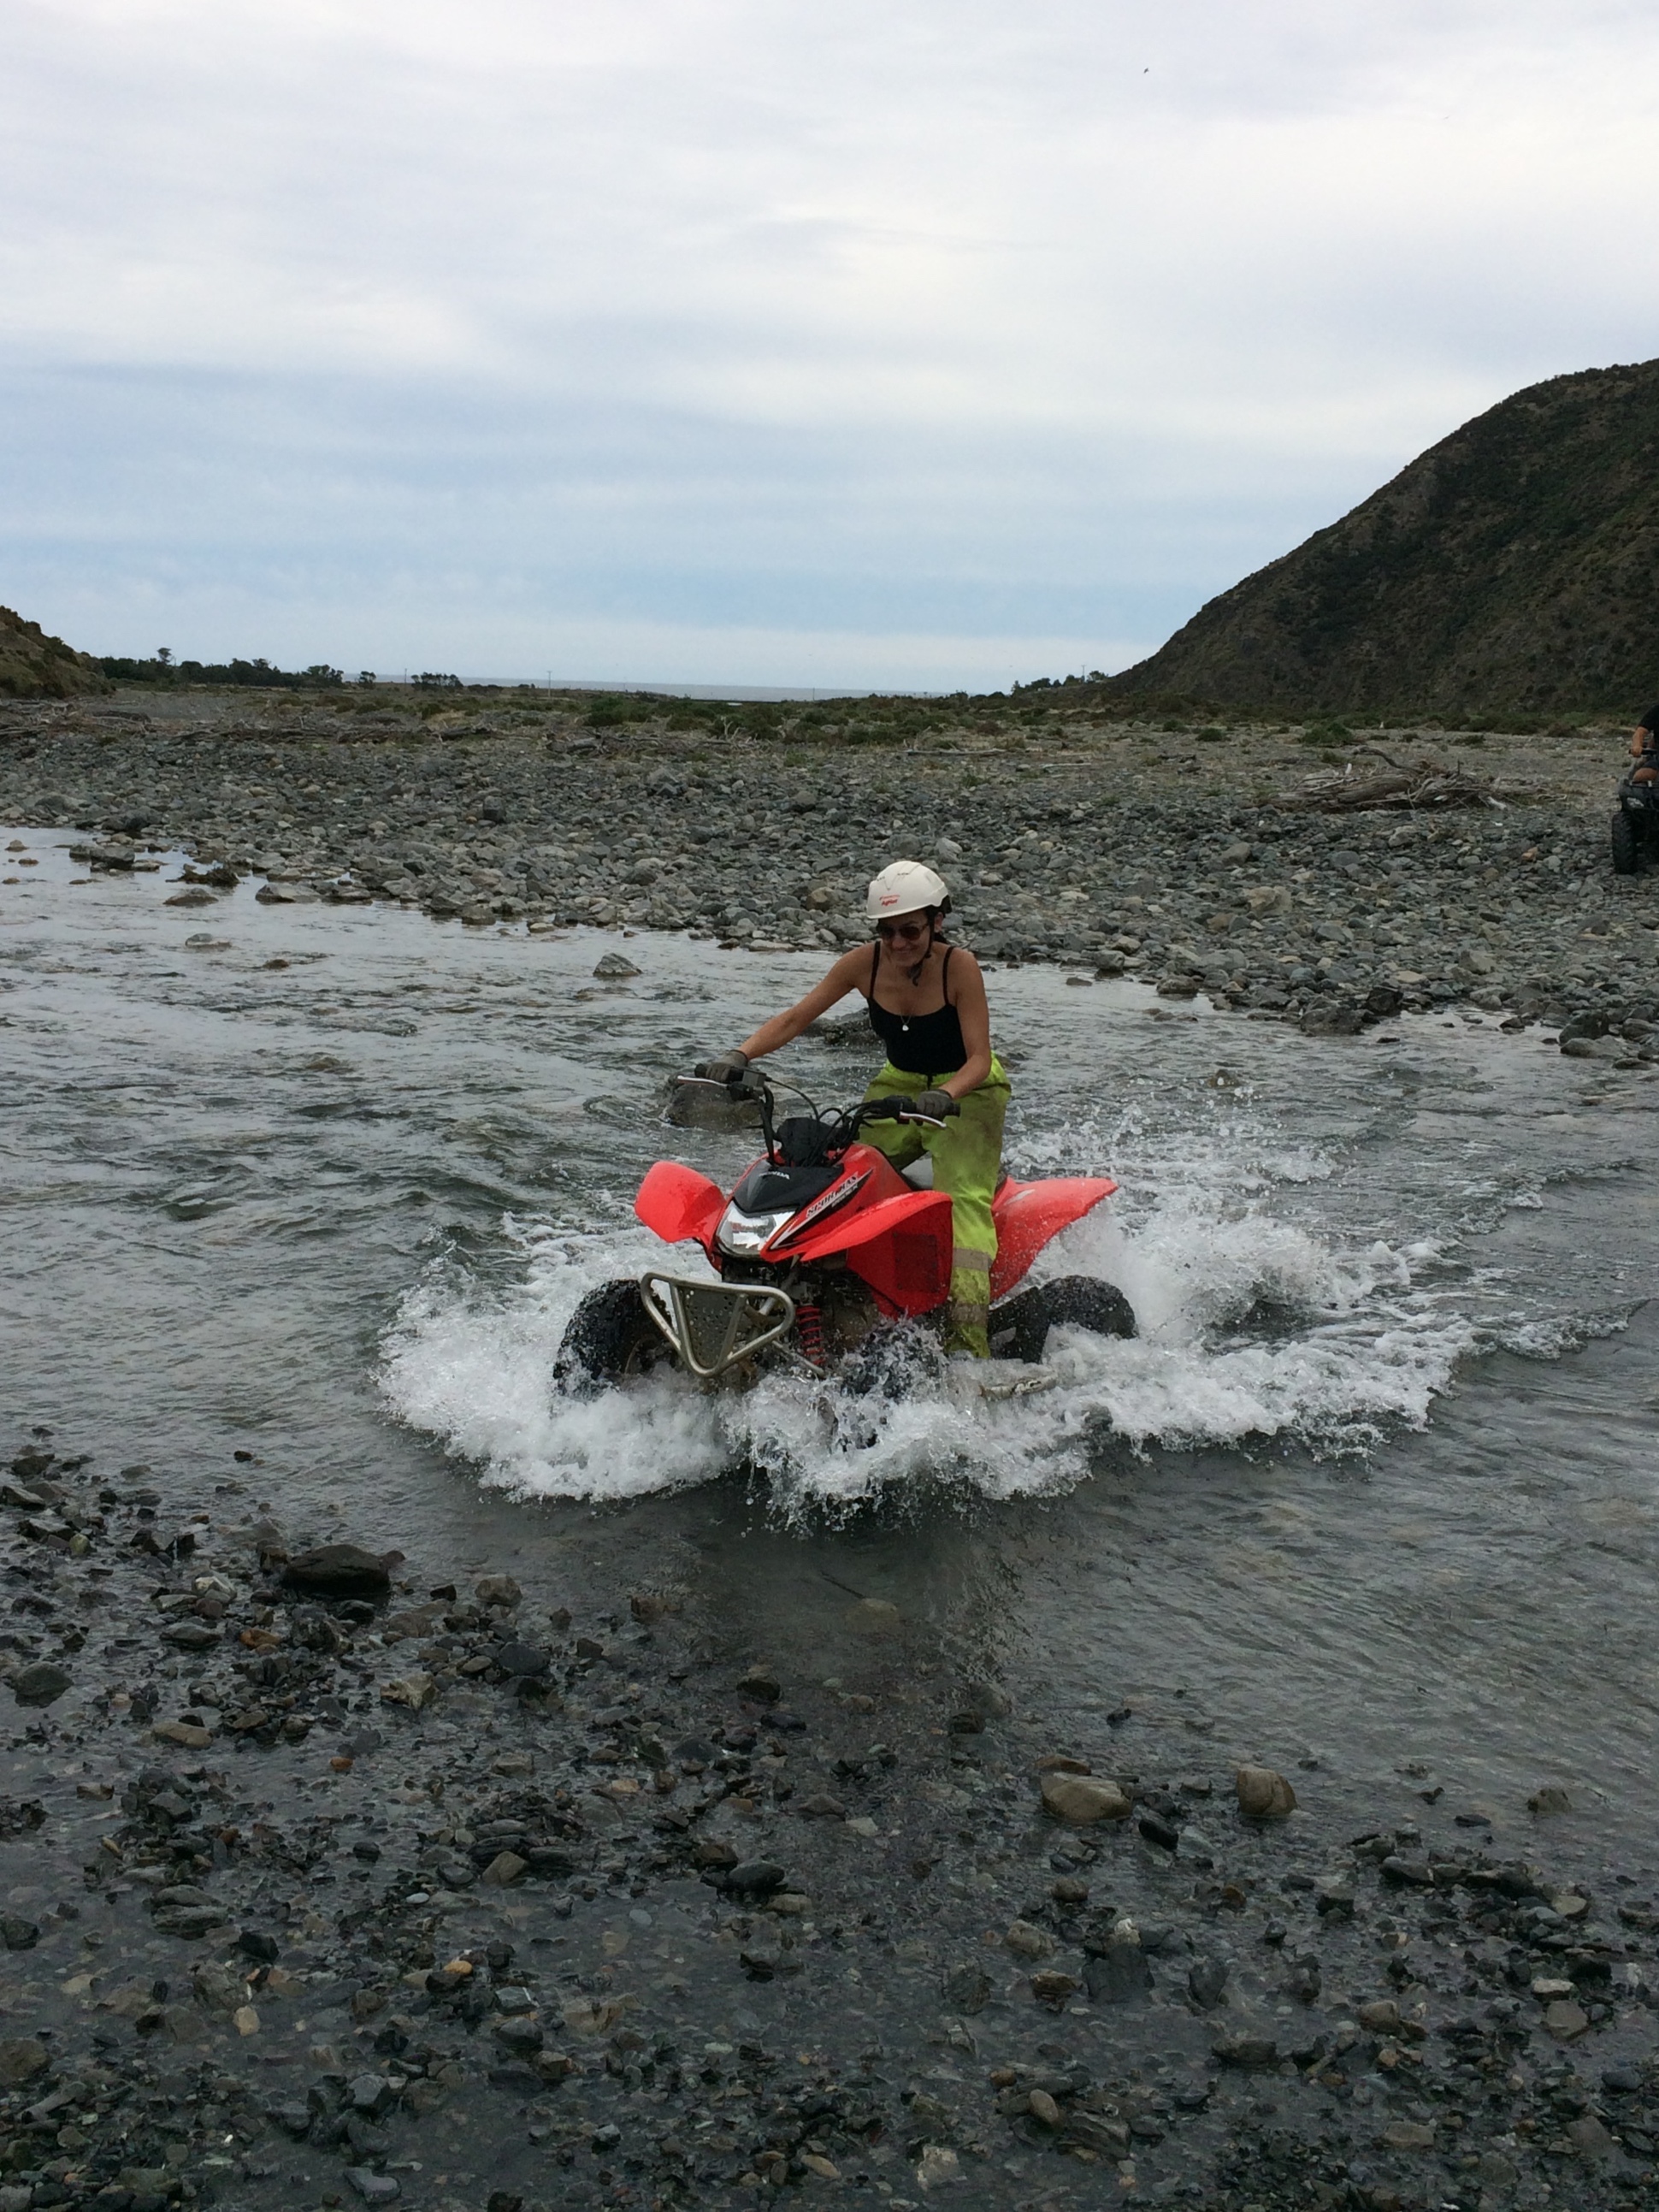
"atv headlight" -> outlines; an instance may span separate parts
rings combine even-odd
[[[757,1254],[772,1236],[793,1216],[793,1207],[759,1213],[748,1213],[732,1202],[727,1206],[715,1231],[715,1241],[722,1249],[737,1256]]]

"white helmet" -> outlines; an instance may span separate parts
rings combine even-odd
[[[933,908],[949,912],[951,897],[945,882],[927,866],[913,860],[900,860],[888,866],[870,883],[866,895],[866,919],[874,923]]]

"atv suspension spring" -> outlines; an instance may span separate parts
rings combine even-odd
[[[799,1347],[805,1358],[814,1366],[821,1368],[824,1365],[824,1343],[822,1310],[817,1304],[801,1304],[796,1309],[796,1325]]]

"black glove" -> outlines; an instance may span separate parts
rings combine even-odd
[[[747,1073],[750,1064],[747,1055],[740,1050],[734,1049],[696,1066],[694,1072],[700,1078],[725,1084],[730,1088],[737,1088]]]
[[[941,1089],[933,1089],[923,1092],[907,1101],[903,1110],[940,1121],[960,1113],[959,1102],[951,1094]]]

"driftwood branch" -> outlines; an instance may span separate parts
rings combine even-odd
[[[1410,768],[1393,768],[1386,774],[1372,775],[1337,775],[1312,781],[1286,804],[1300,807],[1336,812],[1397,809],[1436,809],[1484,804],[1498,796],[1496,784],[1443,763],[1424,759]]]

